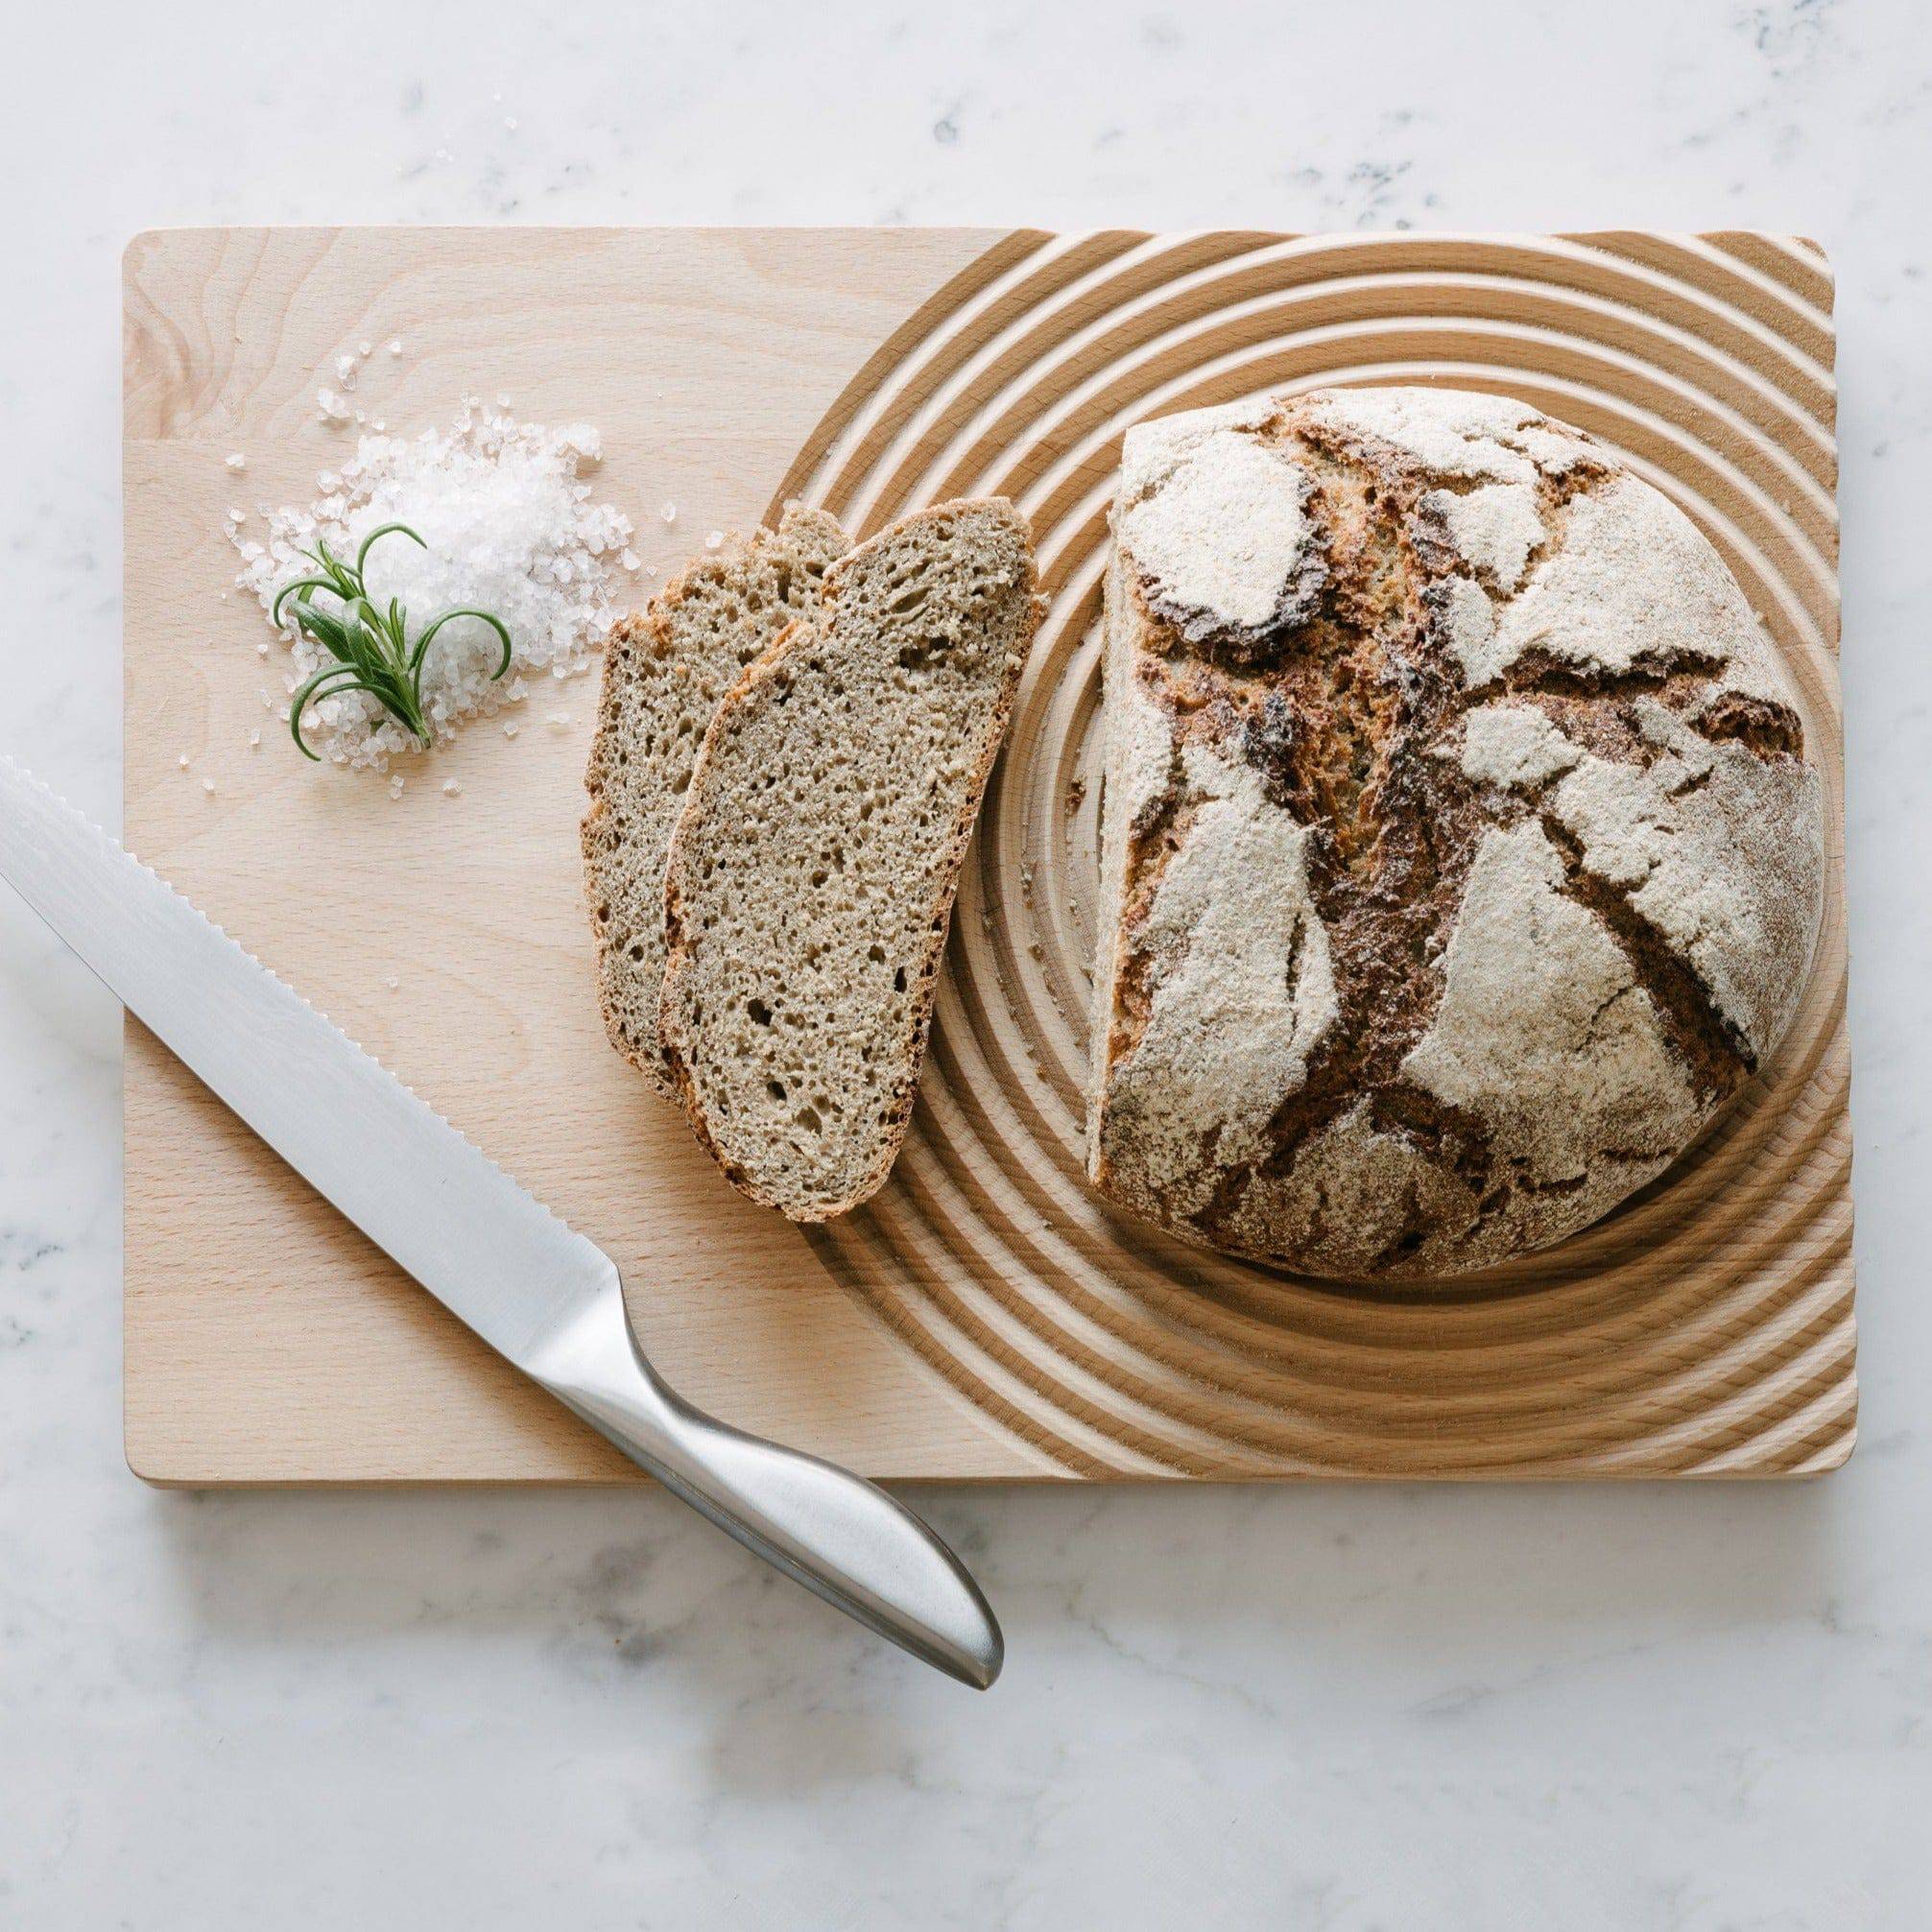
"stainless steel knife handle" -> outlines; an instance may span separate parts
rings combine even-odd
[[[918,1517],[876,1486],[828,1463],[731,1428],[683,1401],[653,1370],[633,1336],[615,1286],[541,1345],[528,1368],[537,1381],[652,1475],[740,1542],[852,1617],[964,1682],[984,1690],[993,1682],[1003,1662],[1003,1637],[984,1595],[949,1549]]]

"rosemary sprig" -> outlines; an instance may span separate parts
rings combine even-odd
[[[295,581],[276,593],[271,619],[279,626],[284,603],[295,596],[292,612],[299,632],[336,658],[305,681],[293,697],[290,713],[291,734],[304,755],[321,762],[300,734],[303,709],[314,699],[358,689],[370,694],[423,744],[432,738],[422,708],[422,670],[428,648],[441,628],[457,617],[473,617],[494,630],[502,643],[502,657],[490,678],[501,679],[512,662],[512,641],[505,623],[489,612],[466,608],[445,610],[424,627],[412,648],[406,640],[406,610],[394,597],[381,609],[367,593],[365,568],[370,550],[384,536],[397,532],[427,548],[419,534],[400,521],[379,526],[365,538],[352,564],[335,556],[320,537],[314,551],[301,551],[317,567],[317,573]],[[312,601],[316,592],[327,592],[339,602],[340,609],[324,610]]]

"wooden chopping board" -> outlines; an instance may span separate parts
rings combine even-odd
[[[126,253],[126,831],[131,845],[619,1262],[645,1346],[678,1387],[727,1418],[888,1478],[1771,1475],[1835,1467],[1854,1431],[1830,271],[1814,244],[1773,235],[1499,237],[1046,234],[1035,230],[173,230],[139,235]],[[1119,433],[1141,416],[1319,381],[1431,381],[1504,391],[1593,430],[1672,494],[1720,546],[1799,678],[1807,736],[1828,777],[1832,870],[1821,953],[1792,1040],[1677,1168],[1593,1231],[1443,1295],[1356,1295],[1179,1247],[1103,1211],[1082,1186],[1078,1086],[1089,994],[1097,584]],[[315,410],[342,354],[395,340],[367,362],[353,401],[398,431],[448,424],[465,393],[509,396],[522,418],[596,423],[608,453],[594,485],[637,520],[639,554],[660,570],[797,493],[864,530],[943,494],[1000,489],[1032,513],[1052,601],[964,884],[919,1110],[894,1180],[868,1209],[809,1236],[736,1197],[602,1038],[576,847],[595,678],[540,690],[513,742],[485,724],[409,771],[408,790],[299,761],[257,694],[281,685],[258,608],[235,592],[224,512],[304,500],[353,441]],[[130,1025],[126,1083],[126,1441],[138,1474],[184,1484],[625,1479],[630,1467],[472,1340]]]

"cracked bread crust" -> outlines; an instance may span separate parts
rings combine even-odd
[[[1107,777],[1102,842],[1102,933],[1088,1120],[1088,1173],[1105,1197],[1188,1238],[1320,1276],[1410,1279],[1457,1276],[1553,1243],[1596,1219],[1669,1164],[1777,1046],[1800,1001],[1823,913],[1823,800],[1789,679],[1722,560],[1681,511],[1586,435],[1506,398],[1438,389],[1329,391],[1169,417],[1128,433],[1106,592]]]

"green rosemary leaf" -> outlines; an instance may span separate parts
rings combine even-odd
[[[327,647],[338,658],[346,658],[348,652],[345,628],[335,617],[322,610],[307,601],[299,599],[292,607],[299,631]]]
[[[300,734],[301,714],[316,697],[359,689],[375,698],[412,735],[426,745],[431,737],[421,700],[422,666],[430,642],[444,624],[459,616],[470,616],[492,628],[503,645],[501,659],[491,677],[502,678],[513,660],[513,641],[504,621],[489,612],[466,608],[442,612],[426,626],[413,648],[408,644],[405,607],[392,595],[385,610],[368,594],[365,565],[372,546],[386,535],[400,534],[426,549],[423,537],[404,523],[382,524],[363,539],[353,564],[337,557],[320,537],[313,550],[299,553],[315,564],[317,574],[298,578],[277,592],[271,614],[278,624],[286,601],[298,632],[324,649],[335,661],[319,669],[295,694],[290,718],[292,737],[306,756],[318,760]],[[313,601],[317,592],[332,595],[342,606],[339,611],[324,610]]]
[[[320,688],[332,678],[350,680],[336,686],[337,691],[352,688],[370,689],[356,676],[353,667],[338,664],[323,668],[305,681],[294,695],[290,708],[290,729],[295,742],[303,754],[315,762],[321,762],[320,756],[309,748],[301,735],[300,727],[302,716],[307,705],[320,695],[336,695],[335,690],[323,694]]]
[[[308,577],[296,580],[285,585],[277,593],[271,609],[271,622],[280,626],[282,605],[287,598],[298,591],[318,589],[333,590],[334,585],[328,579],[320,577]]]
[[[426,542],[416,531],[399,521],[376,527],[364,540],[358,552],[353,571],[359,583],[364,573],[367,556],[375,543],[386,535],[399,533],[407,536],[420,547],[427,548]]]
[[[417,674],[431,639],[442,625],[458,617],[473,617],[495,631],[502,644],[502,655],[496,670],[491,674],[492,680],[500,679],[508,669],[512,660],[513,649],[509,632],[501,619],[478,608],[453,608],[441,614],[420,633],[410,661],[410,670]]]

